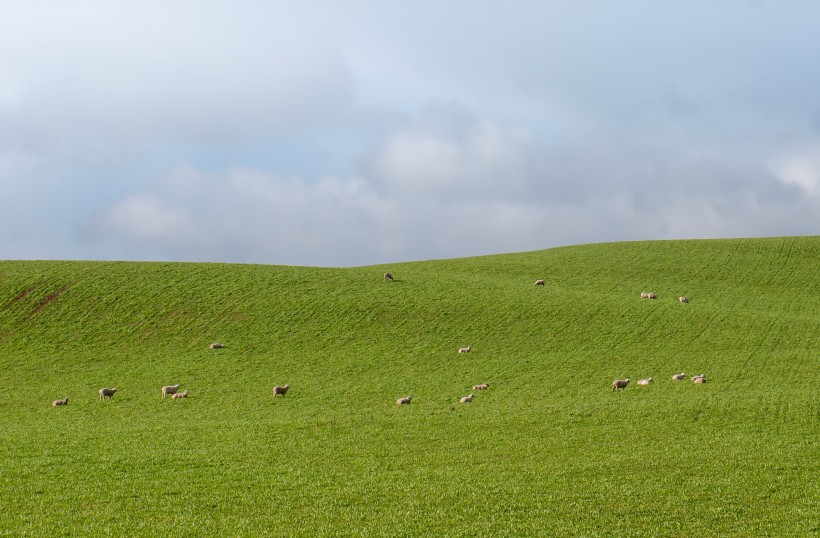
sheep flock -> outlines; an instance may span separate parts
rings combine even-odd
[[[161,387],[161,395],[164,400],[168,395],[173,399],[189,398],[189,390],[180,392],[181,384],[165,385]],[[624,391],[630,383],[630,378],[612,380],[611,387],[613,392]],[[117,393],[118,389],[114,388],[101,388],[98,392],[100,401],[110,399]],[[273,398],[280,396],[285,397],[290,388],[289,384],[273,386],[272,391]],[[707,384],[705,373],[690,377],[691,384]],[[413,400],[412,394],[395,400],[397,405],[409,405]],[[60,407],[68,405],[68,397],[52,401],[52,407]],[[648,377],[639,380],[636,385],[644,387],[654,383],[654,378]],[[486,391],[489,387],[489,383],[480,383],[472,386],[472,391]],[[459,399],[459,403],[472,403],[475,397],[474,392]],[[650,292],[641,292],[640,299],[657,299],[657,294]],[[672,381],[684,381],[687,376],[682,372],[671,376]],[[224,343],[214,342],[209,345],[209,349],[221,349],[225,347]],[[458,353],[470,353],[472,349],[472,344],[458,349]],[[385,272],[383,276],[385,281],[394,281],[393,275],[389,272]],[[545,286],[545,279],[537,279],[534,286]],[[681,296],[677,299],[681,303],[689,303],[689,297]]]

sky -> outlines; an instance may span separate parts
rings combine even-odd
[[[88,1],[2,0],[0,14],[0,259],[59,259],[252,263],[341,267],[528,251],[566,245],[618,241],[820,234],[820,3],[812,1],[722,0],[479,1],[159,0]]]

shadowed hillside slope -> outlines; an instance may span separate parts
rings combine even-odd
[[[178,532],[196,528],[207,534],[259,535],[292,529],[294,534],[461,535],[494,533],[518,535],[674,534],[806,534],[818,531],[818,370],[820,323],[820,237],[614,243],[515,254],[342,269],[220,264],[107,262],[0,262],[0,534],[110,533],[151,536],[160,526]],[[186,401],[162,401],[160,386],[179,382],[192,393]],[[708,375],[706,386],[670,381],[677,372]],[[470,405],[457,404],[479,382],[491,383]],[[111,402],[98,402],[97,390],[105,385],[119,388]],[[613,393],[609,385],[615,377],[633,380],[624,393]],[[287,398],[271,399],[272,385],[291,383]],[[69,395],[66,408],[50,409],[51,400]],[[396,407],[395,399],[412,393],[412,405]],[[642,389],[634,382],[650,375],[656,382]],[[657,293],[658,300],[640,300],[642,290]],[[397,278],[393,283],[381,278],[387,269]],[[455,352],[472,343],[471,354]],[[225,349],[208,349],[217,340]]]

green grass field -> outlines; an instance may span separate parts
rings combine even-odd
[[[820,237],[595,244],[515,254],[342,269],[227,264],[0,261],[0,536],[522,536],[819,536],[820,520]],[[177,382],[190,391],[189,399],[161,399],[160,386]],[[708,374],[705,386],[670,380],[678,372]],[[457,402],[481,381],[491,385],[466,406]],[[99,402],[97,391],[101,386],[119,388],[112,401]],[[271,386],[290,383],[287,397],[272,399]],[[611,392],[615,377],[633,380],[625,391]],[[410,406],[396,406],[395,399],[412,393]],[[66,396],[70,405],[51,409],[51,401]],[[638,388],[637,379],[652,376],[656,383]],[[656,292],[658,300],[640,300],[641,291]],[[210,342],[225,342],[225,349],[209,350]],[[473,352],[459,355],[457,348],[470,344]],[[382,280],[388,269],[397,281]]]

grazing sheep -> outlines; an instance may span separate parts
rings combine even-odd
[[[63,406],[64,406],[68,404],[68,397],[66,397],[66,398],[58,400],[53,401],[52,406],[52,407]]]
[[[189,394],[189,390],[186,390],[181,392],[173,393],[171,397],[173,399],[183,398],[187,398]]]
[[[113,388],[101,388],[99,391],[99,399],[102,400],[106,398],[111,399],[116,392],[117,392],[117,388]]]
[[[489,384],[485,383],[481,383],[483,384],[478,384],[473,386],[473,390],[485,390],[489,388]]]
[[[461,348],[458,351],[458,353],[467,353],[471,352],[471,345],[469,345],[469,346]]]
[[[648,299],[657,299],[657,297],[655,293],[648,293]]]
[[[637,382],[638,385],[645,386],[650,384],[654,381],[652,377],[644,379],[642,379]]]
[[[684,380],[686,378],[686,374],[685,373],[681,373],[679,374],[673,375],[672,378],[673,380],[680,381]]]
[[[543,279],[540,279],[536,280],[534,285],[537,286],[543,286],[545,285],[545,281]]]
[[[225,345],[221,343],[213,343],[211,344],[210,345],[210,349],[220,349],[225,347]]]
[[[179,391],[181,385],[177,384],[175,385],[163,386],[161,390],[163,400],[164,399],[165,399],[167,394],[168,395],[173,395]]]
[[[274,386],[272,390],[272,394],[274,398],[279,395],[280,395],[284,397],[288,391],[290,386],[291,385],[287,384],[283,386]]]
[[[397,405],[401,405],[410,404],[412,399],[412,395],[408,395],[408,396],[398,399],[396,402]]]
[[[617,391],[617,389],[621,389],[623,390],[626,388],[630,381],[630,379],[618,380],[617,379],[613,381],[612,386],[613,391]]]
[[[688,303],[689,301],[688,297],[684,296],[680,296],[682,297],[679,297],[679,302],[682,303]]]
[[[641,299],[648,299],[649,297],[649,293],[647,292],[642,292],[640,295]]]
[[[470,403],[473,401],[474,395],[472,394],[467,395],[469,396],[465,396],[461,398],[460,398],[459,402],[462,403]]]
[[[702,374],[691,377],[691,381],[693,383],[704,383],[705,381],[705,374]],[[702,380],[703,381],[698,381],[698,380]]]
[[[386,272],[384,275],[384,280],[387,281],[394,281],[394,277],[393,276],[390,272]]]

